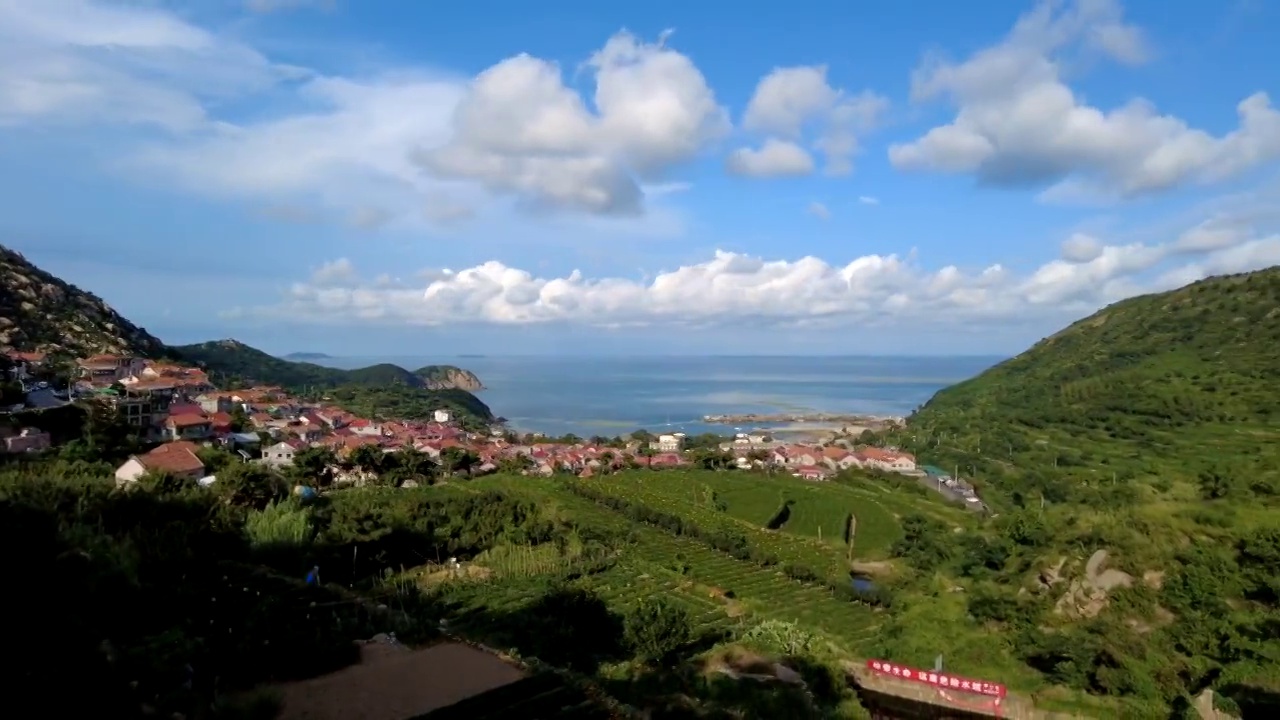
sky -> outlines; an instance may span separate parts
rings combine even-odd
[[[435,2],[420,0],[0,0],[0,241],[45,269],[104,298],[126,316],[172,344],[232,337],[272,352],[313,351],[337,355],[524,354],[1010,354],[1111,302],[1204,278],[1280,264],[1280,51],[1280,4],[1254,0],[1100,0],[958,3],[949,0],[605,3],[582,0]]]

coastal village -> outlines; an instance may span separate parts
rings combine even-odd
[[[53,407],[77,400],[98,401],[110,406],[149,443],[160,443],[152,450],[130,458],[115,471],[118,483],[131,483],[151,471],[213,483],[196,451],[201,447],[223,447],[247,462],[259,462],[281,470],[292,465],[295,455],[309,448],[328,448],[341,461],[363,446],[375,446],[388,453],[413,449],[442,464],[446,456],[467,457],[466,472],[471,476],[503,471],[549,476],[560,472],[584,477],[630,468],[670,468],[710,463],[718,468],[784,473],[810,481],[826,481],[841,470],[857,468],[916,477],[921,484],[976,510],[983,506],[970,485],[938,468],[918,465],[915,456],[897,449],[864,445],[855,438],[836,435],[823,441],[789,442],[776,439],[762,431],[737,433],[715,447],[689,451],[684,433],[632,437],[616,442],[554,442],[539,436],[518,436],[497,424],[484,433],[465,431],[446,410],[437,410],[430,420],[398,421],[363,418],[323,402],[303,402],[279,387],[216,388],[202,369],[132,357],[102,354],[77,361],[78,379],[62,393],[33,379],[45,359],[42,354],[8,352],[11,379],[21,384],[27,401],[9,411]],[[33,428],[0,429],[0,448],[9,453],[39,452],[52,447],[50,434]],[[360,469],[334,467],[334,483],[362,484],[367,478]]]

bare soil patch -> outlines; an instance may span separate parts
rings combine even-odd
[[[853,561],[849,563],[850,571],[860,574],[875,576],[892,575],[895,571],[895,565],[890,561]]]
[[[284,706],[278,720],[402,720],[435,710],[522,679],[525,675],[519,669],[484,651],[459,643],[444,643],[418,650],[383,644],[369,644],[361,647],[361,663],[321,677],[280,686]]]

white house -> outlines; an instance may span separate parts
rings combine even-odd
[[[435,410],[433,414],[433,420],[437,423],[445,424],[449,422],[451,418],[449,411],[445,410]]]
[[[296,440],[287,440],[276,443],[265,448],[262,453],[261,462],[274,467],[283,467],[292,465],[297,451],[306,447],[304,443]]]
[[[659,436],[657,440],[653,445],[653,448],[660,452],[679,452],[683,445],[683,437],[679,435],[667,434]]]

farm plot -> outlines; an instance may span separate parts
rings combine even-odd
[[[745,617],[793,622],[824,635],[851,650],[874,633],[876,614],[867,606],[836,599],[827,588],[804,585],[788,578],[777,568],[763,568],[711,549],[695,539],[679,537],[639,524],[566,490],[563,479],[493,476],[474,481],[474,486],[505,491],[559,508],[574,518],[613,528],[630,530],[637,542],[627,548],[618,566],[582,581],[616,610],[628,609],[644,597],[660,594],[686,607],[699,625],[705,628],[733,625]],[[783,562],[799,562],[816,568],[835,567],[844,556],[839,550],[810,539],[769,532],[706,507],[651,492],[636,482],[627,482],[634,500],[715,528],[711,518],[745,534],[762,549],[776,553]],[[450,623],[483,622],[484,616],[513,611],[534,601],[545,587],[528,579],[523,582],[476,583],[451,593]],[[593,488],[607,483],[612,493],[616,477],[590,481]],[[667,473],[638,473],[642,478],[657,477]]]
[[[762,568],[752,563],[738,560],[709,548],[694,539],[671,536],[653,528],[643,528],[639,531],[640,541],[630,552],[637,562],[633,566],[647,574],[664,582],[675,581],[679,587],[700,587],[706,595],[728,599],[732,614],[748,614],[759,619],[774,619],[793,622],[825,634],[840,645],[851,648],[867,638],[874,630],[875,612],[866,606],[837,599],[824,587],[801,584],[788,578],[775,568]]]
[[[644,474],[583,481],[576,481],[588,487],[686,519],[705,529],[730,531],[746,536],[751,545],[776,557],[782,562],[803,565],[832,576],[839,576],[848,571],[845,556],[836,546],[819,542],[814,539],[773,532],[731,516],[703,503],[694,503],[678,492],[664,492],[662,488],[651,485]]]
[[[581,523],[607,529],[626,530],[631,525],[627,520],[589,500],[577,496],[565,489],[563,479],[506,475],[491,475],[472,481],[468,486],[481,490],[495,490],[538,503],[543,512],[553,516],[562,515]]]
[[[717,518],[720,523],[737,519],[739,529],[749,528],[752,541],[761,536],[778,538],[777,545],[792,548],[793,552],[775,551],[782,560],[824,567],[832,556],[845,557],[847,551],[845,522],[851,513],[857,518],[854,556],[859,557],[882,557],[900,536],[900,527],[896,515],[874,491],[828,483],[817,484],[780,476],[764,477],[749,474],[702,471],[626,473],[596,481],[621,494],[632,491],[632,486],[640,486],[651,505],[661,497],[666,504],[661,507],[695,521]],[[763,529],[788,500],[792,501],[789,517],[778,533]],[[827,560],[820,563],[813,558],[819,553]]]

